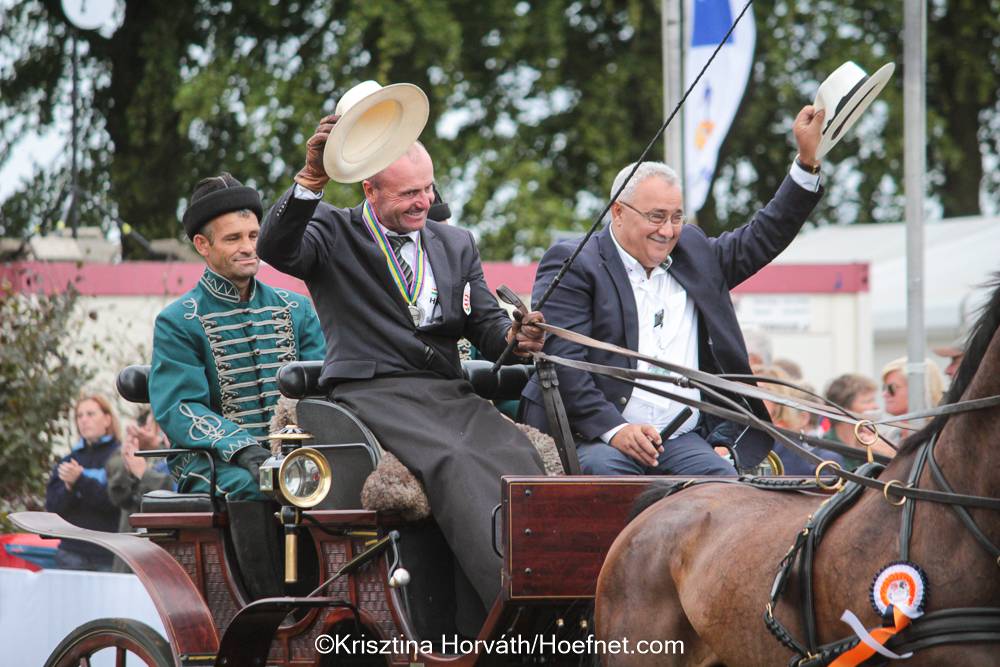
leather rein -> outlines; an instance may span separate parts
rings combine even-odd
[[[583,346],[611,352],[661,368],[675,375],[665,375],[565,358],[540,352],[534,355],[536,359],[579,370],[615,378],[631,385],[734,422],[764,431],[816,466],[816,478],[822,488],[839,489],[847,480],[882,492],[886,498],[921,500],[965,507],[975,507],[1000,511],[1000,499],[959,493],[918,488],[913,481],[904,486],[899,480],[883,481],[842,469],[837,462],[823,459],[799,444],[789,435],[794,435],[758,417],[754,413],[726,394],[769,401],[822,416],[834,421],[856,424],[856,435],[864,428],[873,428],[906,420],[956,414],[1000,406],[1000,395],[949,404],[876,421],[859,419],[842,407],[795,400],[758,387],[671,363],[549,324],[540,322],[531,324],[550,334]],[[697,388],[716,402],[702,401],[644,384],[640,380],[671,383],[679,387]],[[828,449],[833,449],[831,441],[815,439],[816,444]],[[821,481],[823,473],[839,479],[833,484]],[[772,381],[765,378],[756,378],[757,381]],[[868,447],[875,442],[872,438]]]

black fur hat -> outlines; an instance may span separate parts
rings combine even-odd
[[[262,202],[258,192],[253,188],[244,186],[228,172],[224,172],[220,175],[203,179],[196,186],[191,196],[189,205],[183,216],[182,222],[188,236],[191,240],[207,223],[224,214],[245,209],[254,212],[259,222],[263,214]]]

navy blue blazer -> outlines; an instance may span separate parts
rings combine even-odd
[[[780,254],[796,235],[823,193],[804,190],[788,176],[765,208],[757,212],[747,225],[711,238],[695,225],[686,225],[672,254],[671,274],[684,288],[697,309],[699,328],[699,368],[712,373],[750,373],[746,348],[729,292]],[[608,228],[589,240],[542,309],[547,322],[606,342],[638,350],[638,325],[636,304],[628,277]],[[579,440],[595,440],[608,430],[625,422],[621,414],[631,395],[633,387],[620,381],[558,366],[559,386],[572,429]],[[732,446],[741,468],[752,468],[764,458],[774,442],[764,433],[703,415],[703,434],[710,443]],[[549,354],[624,368],[635,368],[637,362],[605,351],[589,349],[550,335],[544,349]],[[548,250],[539,264],[533,289],[532,300],[536,303],[575,248],[577,241],[559,243]],[[537,376],[530,381],[523,393],[522,419],[528,424],[549,432]],[[767,420],[768,414],[761,401],[740,399],[758,416]]]

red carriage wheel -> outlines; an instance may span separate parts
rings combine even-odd
[[[100,657],[114,655],[114,667],[124,667],[128,664],[135,664],[135,660],[128,661],[130,654],[151,667],[171,667],[175,664],[170,646],[162,636],[148,625],[133,619],[117,618],[106,618],[92,621],[78,627],[62,640],[46,661],[45,667],[90,667],[94,655],[104,650]]]

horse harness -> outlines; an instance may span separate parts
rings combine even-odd
[[[931,436],[919,449],[905,485],[898,480],[881,481],[875,478],[885,467],[873,461],[871,450],[874,438],[867,442],[869,462],[854,472],[843,470],[835,461],[824,461],[794,441],[791,433],[757,417],[751,410],[729,395],[765,399],[836,420],[870,427],[904,420],[956,414],[1000,405],[1000,396],[958,402],[875,422],[859,419],[839,406],[799,402],[778,394],[726,378],[749,379],[743,376],[720,376],[682,367],[552,325],[537,323],[545,331],[584,346],[615,352],[667,370],[672,376],[598,364],[536,352],[536,362],[541,370],[554,364],[612,377],[637,387],[643,379],[696,388],[718,403],[702,401],[642,384],[643,389],[732,421],[765,431],[817,465],[815,480],[777,480],[748,476],[732,479],[702,479],[671,483],[665,495],[702,483],[740,483],[767,490],[836,490],[808,520],[780,562],[763,616],[764,624],[777,640],[795,653],[789,663],[790,667],[825,667],[862,642],[858,635],[824,645],[817,644],[815,614],[812,592],[814,554],[830,522],[857,502],[864,487],[880,490],[888,503],[903,507],[900,530],[900,562],[908,561],[915,506],[905,500],[925,500],[949,505],[972,536],[1000,567],[1000,548],[989,540],[965,508],[971,506],[1000,512],[1000,499],[955,493],[932,455],[938,435]],[[946,644],[973,642],[1000,642],[1000,607],[972,607],[933,611],[918,617],[884,642],[888,651],[910,652]],[[794,570],[797,574],[802,597],[800,611],[806,636],[804,642],[797,641],[773,613]],[[923,489],[916,486],[925,466],[941,490]],[[799,436],[799,440],[834,449],[829,441]],[[887,663],[877,653],[863,662],[867,666]],[[562,414],[560,435],[567,440],[565,415],[561,403],[557,406]],[[893,612],[891,605],[885,620],[888,626]],[[548,394],[558,381],[550,381]],[[563,443],[572,450],[572,441]]]
[[[823,645],[817,645],[815,615],[812,593],[814,555],[828,524],[857,501],[863,486],[851,480],[821,505],[809,519],[780,563],[763,616],[765,625],[777,640],[796,654],[789,662],[790,667],[825,667],[861,642],[856,636]],[[927,613],[913,620],[902,632],[891,637],[884,647],[894,652],[913,652],[939,645],[970,642],[1000,642],[1000,607],[971,607],[942,610]],[[805,644],[796,641],[785,626],[774,616],[774,611],[796,564],[802,598],[800,611],[806,636]],[[921,447],[907,480],[909,486],[915,486],[925,466],[929,467],[935,482],[949,493],[954,493],[933,457],[933,449],[937,439],[935,435]],[[908,561],[914,509],[913,503],[905,504],[905,498],[898,503],[890,500],[887,485],[882,488],[887,501],[895,505],[903,505],[899,541],[901,562]],[[987,538],[963,506],[956,504],[949,504],[975,539],[1000,567],[1000,549]],[[879,464],[867,464],[858,470],[862,476],[875,476],[883,469]],[[886,664],[874,656],[865,661],[865,665]]]

